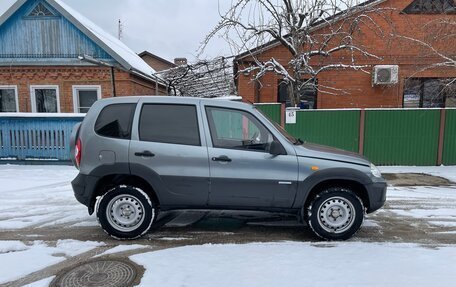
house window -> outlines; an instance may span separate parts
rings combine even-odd
[[[41,1],[39,4],[35,6],[35,8],[27,15],[30,17],[50,17],[55,16],[53,12],[49,11],[51,10],[43,3]]]
[[[456,6],[453,0],[415,0],[401,12],[407,14],[448,14],[456,12]]]
[[[90,108],[97,100],[101,99],[101,86],[73,86],[73,97],[74,113],[87,113]]]
[[[43,113],[56,113],[60,112],[59,91],[58,86],[31,86],[31,92],[32,112]]]
[[[19,111],[18,106],[17,86],[0,86],[0,112],[17,112]]]
[[[302,88],[299,93],[299,102],[298,106],[303,109],[317,109],[317,89],[316,84],[308,84]],[[285,82],[281,81],[280,80],[278,88],[278,97],[277,101],[281,103],[285,103],[288,108],[292,105],[289,95],[291,93],[290,89],[290,85]]]
[[[410,78],[405,81],[404,89],[403,108],[433,108],[456,107],[456,78]]]

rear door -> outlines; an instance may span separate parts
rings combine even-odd
[[[202,143],[205,143],[204,134],[201,129],[202,124],[198,116],[199,110],[198,102],[194,100],[188,102],[182,101],[175,103],[162,103],[146,98],[141,100],[137,108],[133,126],[138,128],[133,129],[129,155],[130,159],[131,172],[148,178],[148,180],[153,181],[162,205],[186,207],[201,207],[207,204],[209,189],[209,177],[208,154],[207,147]]]

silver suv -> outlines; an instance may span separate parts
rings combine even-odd
[[[159,211],[186,209],[256,210],[296,214],[302,221],[308,223],[315,235],[328,240],[344,240],[354,235],[362,224],[365,212],[370,213],[382,207],[386,198],[386,183],[377,168],[367,160],[355,154],[322,146],[306,144],[290,135],[278,125],[271,122],[254,106],[238,102],[193,98],[167,97],[149,97],[112,98],[96,102],[80,125],[75,126],[72,136],[71,144],[74,154],[74,161],[80,172],[72,184],[77,200],[87,206],[90,214],[95,211],[102,228],[113,237],[123,239],[133,239],[144,235],[155,222]]]

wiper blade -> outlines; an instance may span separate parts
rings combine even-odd
[[[304,144],[304,141],[299,138],[297,138],[294,143],[294,145],[300,145]]]

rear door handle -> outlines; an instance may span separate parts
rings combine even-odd
[[[142,152],[137,152],[136,151],[135,156],[142,157],[148,157],[150,158],[155,156],[155,154],[154,154],[149,151],[144,151]]]
[[[218,157],[214,157],[213,156],[212,161],[221,162],[232,162],[232,159],[228,158],[230,157],[225,156],[222,156]]]

